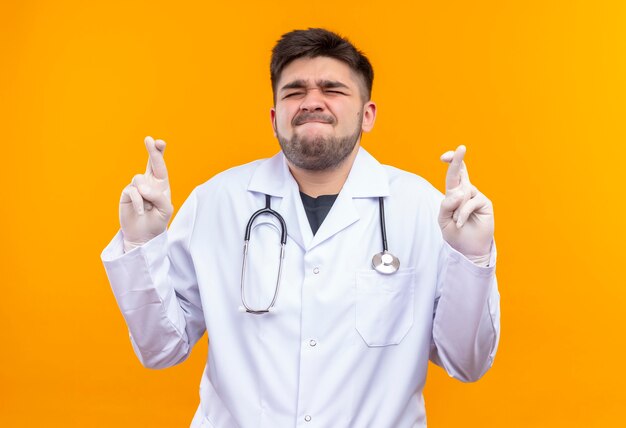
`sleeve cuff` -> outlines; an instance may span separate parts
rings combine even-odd
[[[159,267],[163,258],[167,256],[167,230],[144,244],[124,254],[123,237],[121,229],[114,237],[101,254],[101,258],[113,289],[114,294],[118,296],[128,292],[152,288],[151,276]]]
[[[141,252],[154,253],[155,249],[160,247],[167,242],[167,231],[163,232],[142,245],[134,248],[128,252],[124,252],[123,234],[122,234],[121,228],[101,253],[101,260],[105,263],[115,261],[126,258],[134,253]]]
[[[487,276],[492,275],[495,270],[497,257],[495,239],[492,243],[488,266],[486,267],[480,266],[474,263],[461,253],[453,248],[444,240],[444,249],[448,257],[468,271],[479,276]]]

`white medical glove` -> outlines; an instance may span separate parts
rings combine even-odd
[[[162,140],[155,140],[148,136],[144,140],[149,156],[148,163],[145,174],[136,174],[129,185],[125,187],[122,193],[119,207],[120,223],[123,235],[124,247],[125,252],[142,245],[165,231],[173,211],[173,207],[171,203],[171,195],[167,171],[163,156],[166,143]]]
[[[461,145],[454,151],[448,151],[441,156],[442,161],[449,163],[446,179],[446,192],[445,197],[441,204],[438,222],[441,228],[444,240],[454,248],[475,263],[481,266],[488,265],[494,233],[494,222],[493,207],[491,201],[470,183],[468,173],[463,159],[466,152],[465,146]]]

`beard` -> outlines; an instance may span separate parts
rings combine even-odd
[[[336,168],[343,163],[353,150],[361,135],[361,130],[363,115],[361,112],[357,121],[357,125],[353,133],[349,135],[341,137],[327,137],[323,136],[305,137],[294,133],[291,139],[286,138],[277,131],[276,133],[281,148],[286,158],[295,166],[302,169],[312,171],[322,171]],[[299,125],[311,119],[324,120],[328,123],[335,124],[335,119],[331,116],[318,116],[314,113],[306,116],[302,115],[296,116],[292,122],[295,125]]]

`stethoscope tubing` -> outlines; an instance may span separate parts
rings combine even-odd
[[[278,294],[280,286],[283,268],[283,263],[287,238],[287,232],[286,223],[283,217],[276,211],[271,208],[271,199],[270,195],[266,195],[266,206],[258,210],[252,215],[247,224],[244,239],[244,249],[241,280],[241,299],[245,312],[253,314],[263,314],[268,312],[274,307]],[[247,303],[245,297],[245,273],[247,269],[248,248],[253,224],[256,218],[264,214],[271,215],[278,219],[281,225],[281,249],[277,279],[274,294],[271,302],[267,308],[261,310],[251,308]]]
[[[388,250],[387,238],[386,229],[385,213],[384,206],[384,201],[383,197],[379,197],[379,210],[380,216],[379,214],[381,229],[381,234],[382,240],[383,252],[387,252]]]
[[[266,195],[266,205],[264,208],[260,209],[253,213],[247,224],[244,237],[244,242],[249,242],[251,234],[252,227],[254,222],[257,217],[261,215],[266,214],[272,215],[278,219],[281,225],[281,244],[285,245],[287,241],[287,230],[286,223],[283,217],[276,211],[271,208],[271,199],[270,195]]]
[[[262,314],[270,312],[273,308],[276,302],[280,286],[282,276],[286,242],[287,242],[287,227],[284,218],[276,211],[271,208],[271,196],[266,194],[266,206],[253,213],[246,226],[244,238],[243,258],[241,280],[241,299],[243,306],[242,310],[248,313],[255,314]],[[270,304],[266,309],[254,309],[249,306],[245,298],[245,277],[247,268],[248,248],[253,224],[257,217],[264,214],[272,215],[279,220],[281,227],[281,250],[275,291]],[[377,272],[387,275],[395,273],[399,269],[400,263],[397,257],[396,257],[388,251],[384,205],[384,198],[379,196],[379,213],[383,251],[374,255],[372,259],[372,266]]]

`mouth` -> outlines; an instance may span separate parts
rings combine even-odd
[[[334,123],[334,119],[331,115],[317,114],[304,114],[304,115],[297,116],[293,122],[294,126],[298,126],[309,123],[316,123],[327,124],[331,125]]]
[[[331,124],[330,122],[318,120],[306,120],[308,121],[298,122],[296,126],[298,126],[308,124],[316,124],[314,123],[321,124]]]

